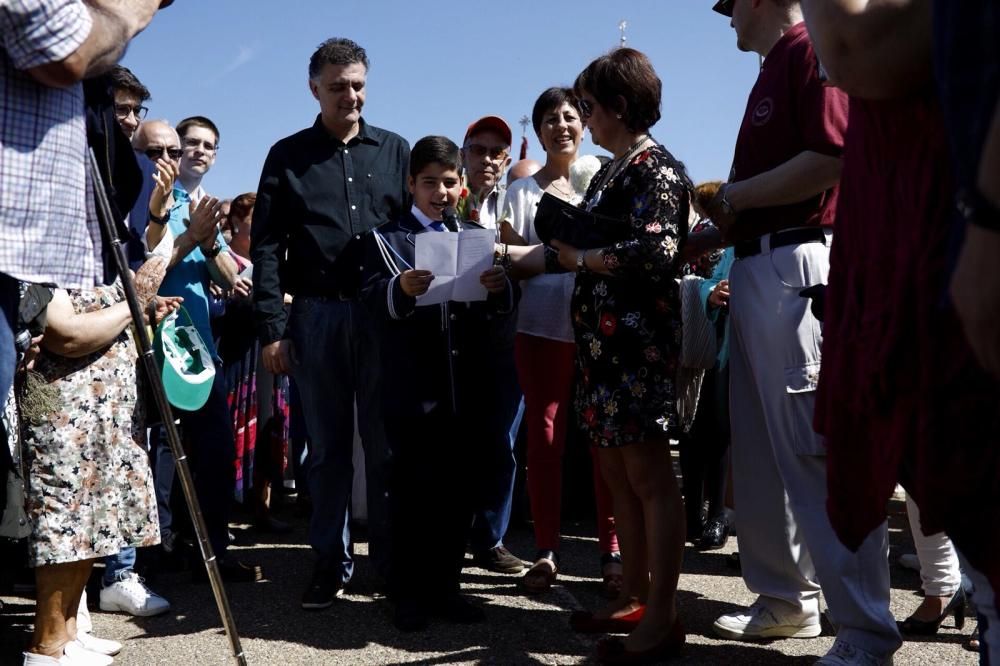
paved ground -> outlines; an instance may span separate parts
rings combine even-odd
[[[305,520],[295,519],[296,532],[283,538],[259,538],[246,526],[235,526],[241,558],[262,563],[268,578],[262,583],[230,586],[230,598],[249,664],[589,664],[596,640],[574,634],[566,624],[570,609],[597,607],[597,549],[591,526],[569,523],[563,553],[563,567],[558,586],[540,598],[529,598],[520,593],[516,578],[468,567],[463,580],[467,592],[484,604],[490,619],[486,625],[463,627],[435,624],[426,635],[401,635],[392,628],[386,601],[373,599],[364,543],[359,544],[358,570],[349,593],[326,612],[306,613],[297,604],[311,568],[311,554],[305,545]],[[737,572],[726,565],[726,555],[738,547],[738,539],[731,539],[727,549],[707,554],[687,549],[679,596],[680,609],[689,633],[683,664],[812,664],[834,641],[828,630],[815,640],[784,640],[752,645],[717,639],[710,631],[715,616],[753,601]],[[115,664],[232,664],[208,585],[192,585],[188,573],[161,574],[154,586],[174,603],[169,614],[147,619],[93,612],[96,634],[126,643]],[[978,658],[961,647],[976,622],[972,621],[959,633],[949,619],[936,638],[907,642],[896,656],[895,664],[976,664]],[[19,664],[18,654],[31,630],[33,603],[28,597],[4,596],[5,614],[0,619],[0,664]],[[892,566],[894,615],[903,619],[920,603],[918,574]],[[892,526],[893,553],[912,550],[900,502],[894,502]],[[508,539],[512,551],[527,557],[534,551],[529,527],[515,527]]]

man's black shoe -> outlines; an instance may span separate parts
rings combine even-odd
[[[396,604],[393,615],[393,624],[400,632],[416,632],[425,630],[428,626],[428,620],[426,610],[421,604],[415,601],[403,601]]]
[[[724,518],[716,518],[709,521],[706,525],[699,542],[699,549],[704,551],[721,549],[725,546],[729,535],[729,528]]]
[[[246,564],[232,557],[218,558],[217,563],[222,580],[229,583],[252,582],[260,582],[263,578],[263,573],[260,566]],[[192,580],[196,583],[203,583],[208,582],[207,569],[203,563],[195,564],[192,573]]]
[[[301,605],[304,610],[320,610],[328,608],[333,604],[335,599],[344,595],[344,583],[339,572],[336,568],[320,563],[316,567],[311,583],[303,595]]]
[[[485,612],[479,607],[472,604],[464,597],[457,593],[453,593],[433,602],[429,608],[431,614],[448,622],[460,624],[472,624],[484,622],[486,618]]]
[[[503,544],[488,550],[474,554],[474,563],[481,568],[499,573],[514,574],[521,573],[524,569],[524,562],[512,554]]]

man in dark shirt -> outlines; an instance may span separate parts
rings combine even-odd
[[[360,116],[366,96],[367,54],[352,40],[336,38],[324,42],[310,58],[309,86],[321,109],[315,124],[273,145],[262,171],[252,226],[253,295],[264,366],[272,373],[292,373],[298,385],[312,450],[308,482],[313,504],[309,540],[318,557],[314,577],[302,600],[305,610],[329,607],[351,577],[353,570],[348,522],[353,473],[352,461],[355,400],[365,455],[371,560],[384,578],[388,561],[388,534],[385,474],[388,456],[379,404],[379,371],[378,354],[369,317],[358,299],[365,234],[409,209],[406,184],[409,144],[396,134],[368,125]],[[287,316],[282,300],[286,292],[295,299]]]
[[[826,511],[826,446],[812,428],[823,329],[800,290],[826,281],[848,105],[844,92],[824,86],[797,0],[721,0],[714,8],[731,19],[739,49],[764,56],[763,66],[750,96],[737,140],[731,177],[711,205],[710,215],[734,246],[736,259],[731,270],[731,403],[733,472],[743,580],[759,599],[748,609],[720,616],[714,624],[715,633],[738,640],[784,637],[807,638],[819,635],[819,591],[823,592],[838,627],[837,642],[819,664],[888,663],[901,641],[889,608],[888,545],[886,526],[874,531],[856,553],[839,542]]]

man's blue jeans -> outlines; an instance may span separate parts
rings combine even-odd
[[[20,299],[19,289],[17,280],[0,272],[0,403],[5,402],[13,382],[17,358],[14,342],[14,331]]]
[[[117,554],[108,556],[104,559],[105,569],[103,577],[103,586],[109,586],[118,581],[121,575],[126,572],[133,570],[136,559],[136,549],[133,547],[125,547]]]
[[[470,543],[473,553],[491,549],[502,544],[510,522],[517,465],[514,452],[517,436],[523,416],[524,406],[523,396],[517,383],[516,375],[512,375],[504,395],[508,400],[497,408],[501,422],[501,430],[491,443],[493,447],[492,455],[485,456],[480,481],[481,494],[478,499],[473,525],[470,535]]]
[[[371,560],[377,572],[385,578],[388,574],[388,551],[389,545],[387,487],[386,479],[389,454],[383,427],[378,343],[370,317],[361,303],[331,298],[297,297],[292,306],[288,325],[295,355],[293,373],[299,392],[309,438],[310,456],[308,483],[313,509],[310,527],[310,543],[322,561],[338,568],[343,582],[347,582],[353,573],[349,521],[353,474],[354,404],[358,410],[358,424],[365,454],[368,524]]]

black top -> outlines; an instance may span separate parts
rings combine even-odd
[[[251,228],[251,258],[254,265],[253,294],[256,325],[262,345],[283,338],[286,320],[282,295],[351,297],[358,292],[363,264],[362,236],[409,209],[406,181],[410,145],[398,135],[360,121],[359,134],[345,143],[327,133],[318,116],[313,126],[279,141],[271,149],[263,166]]]
[[[364,303],[373,314],[380,345],[380,359],[384,374],[384,412],[387,419],[418,416],[441,408],[480,426],[485,433],[508,432],[509,420],[501,422],[502,389],[514,382],[513,343],[497,333],[509,328],[508,322],[516,319],[517,287],[508,280],[504,293],[488,294],[486,301],[467,303],[455,302],[417,307],[416,299],[404,293],[394,272],[385,261],[376,241],[376,233],[366,237],[367,256],[363,290]],[[399,219],[380,229],[377,233],[399,270],[404,271],[415,262],[415,236],[429,231],[408,211]],[[472,222],[462,221],[462,229],[482,228]]]

